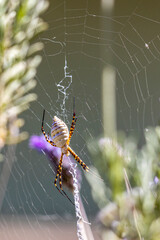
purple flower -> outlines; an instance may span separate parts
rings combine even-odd
[[[49,160],[51,165],[56,173],[57,171],[59,162],[61,155],[61,149],[57,147],[55,147],[48,143],[43,135],[39,136],[35,135],[31,136],[31,137],[29,141],[29,147],[33,149],[35,149],[39,152],[44,153],[46,154]],[[73,160],[65,155],[63,156],[62,173],[62,182],[69,190],[73,191],[74,189],[73,185],[73,181],[71,173],[69,172],[71,167],[69,162]],[[77,179],[79,184],[79,188],[80,188],[81,180],[81,173],[77,168]]]
[[[159,179],[156,175],[154,178],[154,183],[157,185],[159,183]]]

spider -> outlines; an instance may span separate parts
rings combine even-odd
[[[84,170],[88,172],[89,170],[89,168],[79,157],[71,148],[69,145],[70,143],[70,141],[74,131],[77,119],[75,112],[74,110],[73,113],[72,122],[71,124],[70,131],[69,131],[67,126],[62,120],[55,116],[54,115],[51,131],[51,135],[52,141],[50,140],[49,135],[49,133],[47,136],[43,127],[45,114],[45,110],[44,109],[43,113],[41,130],[47,142],[53,146],[61,148],[61,155],[59,163],[57,172],[54,183],[55,186],[62,195],[64,194],[69,200],[73,205],[75,205],[74,204],[65,192],[62,187],[62,163],[64,154],[66,154],[68,156],[70,153],[75,159],[82,167]],[[59,178],[59,182],[60,190],[57,185],[58,176]]]

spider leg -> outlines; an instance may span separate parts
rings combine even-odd
[[[73,110],[73,114],[72,121],[70,129],[69,136],[67,143],[69,146],[70,141],[74,131],[77,119],[75,112],[75,97],[74,100],[73,105],[74,103]]]
[[[62,152],[60,160],[58,167],[57,174],[55,179],[54,184],[57,189],[62,195],[67,197],[70,202],[74,205],[75,205],[65,192],[62,187],[62,167],[63,155],[64,155]],[[58,175],[59,176],[59,180],[60,190],[57,185]]]
[[[84,170],[88,172],[89,171],[89,167],[83,162],[73,150],[68,146],[68,150],[79,164],[81,165]]]
[[[45,110],[43,112],[42,123],[41,130],[47,142],[51,144],[52,146],[56,146],[53,141],[49,140],[49,134],[48,132],[48,136],[47,136],[43,127],[44,122]]]

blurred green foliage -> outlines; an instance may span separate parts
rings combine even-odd
[[[103,138],[98,141],[93,142],[88,145],[89,150],[94,160],[94,164],[97,168],[104,181],[96,180],[94,175],[86,175],[87,178],[91,186],[93,198],[97,203],[100,209],[98,216],[98,221],[100,225],[101,236],[103,240],[108,239],[112,240],[117,239],[135,240],[141,239],[160,240],[160,230],[159,226],[160,222],[160,180],[159,182],[160,174],[160,127],[156,127],[155,129],[145,129],[145,137],[146,143],[140,150],[137,146],[137,141],[132,138],[126,137],[121,141],[121,145],[114,140]]]
[[[48,3],[46,0],[6,0],[2,0],[0,3],[0,149],[7,143],[14,144],[25,139],[28,135],[24,132],[19,134],[19,129],[23,124],[23,119],[18,119],[18,115],[23,111],[28,108],[30,102],[36,99],[36,95],[28,92],[35,87],[36,83],[34,79],[36,72],[36,67],[40,64],[41,58],[37,53],[44,46],[39,42],[32,43],[35,36],[46,29],[47,25],[39,16],[46,10]]]

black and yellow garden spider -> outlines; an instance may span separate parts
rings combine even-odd
[[[57,172],[54,183],[55,186],[62,195],[64,194],[69,200],[73,205],[75,205],[74,204],[65,192],[62,187],[62,163],[64,154],[66,154],[68,156],[70,153],[75,159],[82,167],[85,171],[89,171],[89,168],[79,157],[71,148],[69,145],[70,143],[70,141],[74,131],[77,119],[76,114],[75,116],[75,111],[73,111],[73,116],[71,126],[69,131],[67,126],[62,120],[55,116],[54,115],[51,131],[51,137],[53,141],[52,142],[49,138],[49,133],[47,136],[43,127],[45,114],[45,109],[43,112],[42,125],[41,129],[47,142],[53,146],[61,148],[61,155],[58,167]],[[59,178],[59,182],[60,190],[57,185],[58,176]]]

